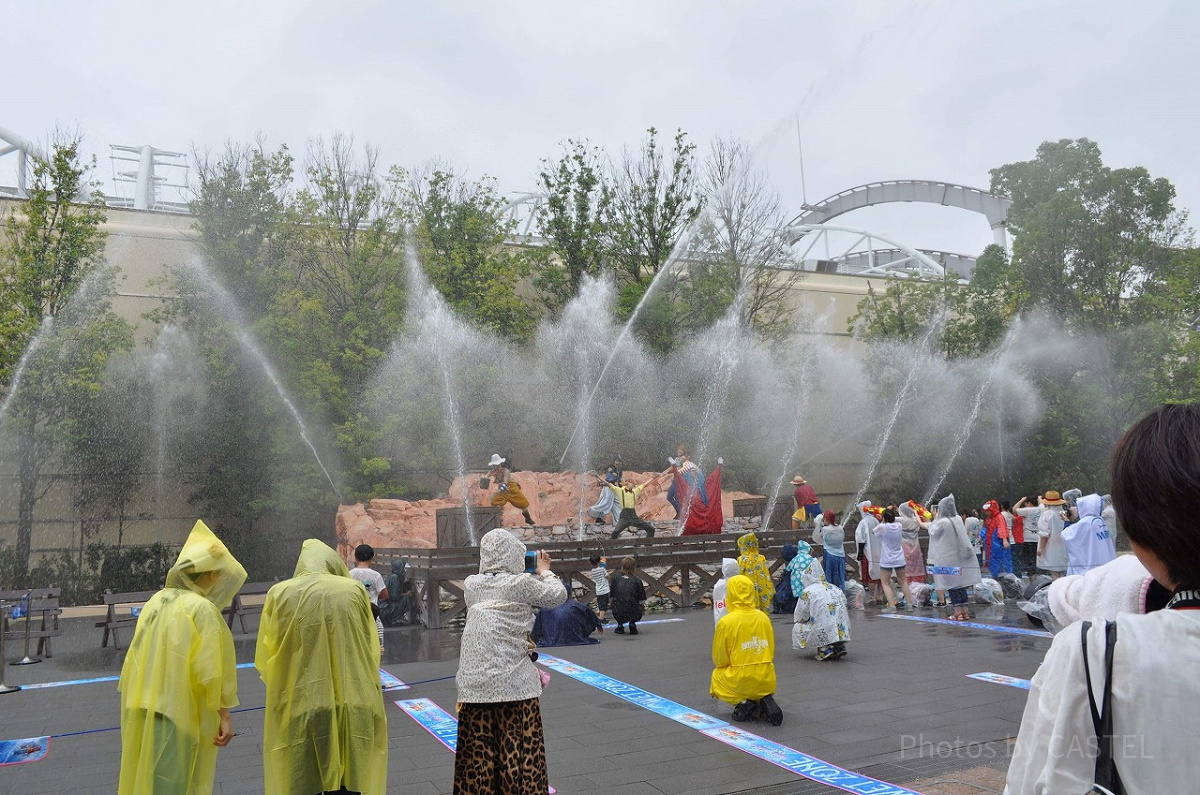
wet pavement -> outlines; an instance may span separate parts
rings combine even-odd
[[[966,678],[983,671],[1027,679],[1036,671],[1051,639],[954,625],[889,619],[870,609],[851,612],[852,640],[845,660],[821,662],[790,648],[791,616],[773,616],[777,645],[778,702],[786,715],[782,725],[737,724],[758,735],[824,761],[930,795],[1001,792],[1009,744],[1017,731],[1027,692],[1022,689]],[[769,795],[838,792],[568,676],[554,673],[542,699],[551,782],[562,793],[606,793],[618,786],[624,795],[692,795],[742,792]],[[0,768],[0,794],[114,792],[119,768],[118,699],[115,681],[26,690],[0,697],[0,740],[54,735],[46,760]],[[453,715],[459,629],[388,628],[383,668],[413,686],[388,694],[390,793],[451,793],[453,754],[391,701],[426,697]],[[599,645],[554,648],[553,655],[728,722],[731,709],[707,696],[713,623],[708,609],[649,614],[647,619],[673,617],[686,620],[644,625],[639,636],[604,634]],[[124,652],[102,647],[94,617],[64,620],[64,634],[54,640],[54,657],[34,666],[4,666],[4,682],[19,685],[119,675]],[[217,793],[262,793],[261,744],[263,686],[253,668],[239,669],[240,710],[233,716],[238,737],[219,754]],[[1006,607],[976,607],[979,623],[1032,629],[1011,601]],[[255,636],[234,632],[238,663],[253,662]],[[7,644],[8,661],[21,658],[20,644]],[[913,615],[934,617],[927,608]]]

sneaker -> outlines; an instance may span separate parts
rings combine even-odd
[[[732,718],[734,721],[743,722],[753,720],[759,717],[760,713],[760,703],[754,701],[746,700],[735,706]]]
[[[629,635],[638,635],[639,633],[638,629],[636,626],[636,624],[631,622],[629,626]]]
[[[623,625],[618,625],[614,631],[615,634],[621,635],[625,635],[625,629]]]
[[[778,726],[782,724],[783,720],[783,712],[770,694],[757,702],[762,715],[767,722],[774,726]]]
[[[834,645],[834,659],[840,659],[846,656],[848,652],[844,642],[840,642]]]
[[[835,655],[835,650],[833,645],[820,647],[815,658],[816,660],[821,661],[827,660],[833,658]]]
[[[881,612],[885,614],[889,614],[898,612],[895,606],[889,604],[882,608]]]

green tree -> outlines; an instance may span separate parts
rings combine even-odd
[[[131,329],[112,312],[108,297],[113,291],[114,272],[103,263],[105,209],[102,194],[87,182],[89,166],[81,162],[78,139],[55,144],[49,162],[36,161],[28,200],[15,206],[7,218],[5,243],[0,253],[0,304],[5,305],[2,354],[4,382],[12,390],[16,363],[38,334],[37,349],[31,356],[18,391],[11,396],[9,420],[16,434],[19,489],[16,558],[19,575],[28,571],[36,504],[46,492],[43,480],[46,466],[78,439],[81,415],[100,392],[103,373],[110,353],[132,346]],[[53,318],[53,332],[45,323]]]
[[[547,242],[547,247],[538,253],[538,272],[534,283],[545,295],[552,310],[557,311],[577,294],[583,275],[597,277],[605,266],[606,255],[605,234],[605,218],[613,198],[611,189],[606,180],[599,149],[579,141],[568,140],[563,146],[563,155],[556,160],[543,160],[538,182],[545,194],[545,203],[539,211],[536,220],[539,233]]]
[[[513,230],[501,213],[505,205],[490,179],[468,182],[446,168],[436,167],[414,184],[413,199],[418,224],[417,243],[426,275],[459,316],[473,325],[517,342],[531,340],[539,319],[537,310],[517,292],[521,281],[531,273],[531,266],[524,254],[505,245]]]

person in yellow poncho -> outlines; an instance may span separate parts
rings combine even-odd
[[[247,572],[203,522],[197,521],[166,579],[165,586],[145,604],[123,664],[118,687],[121,695],[121,762],[118,795],[199,795],[213,791],[217,749],[228,744],[234,734],[229,709],[238,705],[235,655],[232,636],[221,615],[246,580]]]
[[[265,791],[268,795],[309,795],[340,790],[368,795],[383,795],[386,791],[387,757],[387,727],[379,676],[380,648],[366,590],[350,576],[346,565],[333,549],[316,539],[304,540],[293,578],[274,585],[267,594],[261,617],[254,664],[267,688],[263,743]]]
[[[759,553],[758,541],[755,533],[748,533],[738,538],[737,543],[739,553],[738,562],[739,572],[750,579],[755,590],[757,607],[765,612],[769,612],[775,592],[775,589],[765,557]]]
[[[712,650],[714,669],[711,678],[710,695],[734,706],[733,720],[741,721],[762,718],[776,726],[782,723],[784,714],[773,698],[776,687],[776,675],[773,660],[775,644],[773,628],[769,616],[758,608],[754,585],[745,575],[736,575],[728,579],[726,600],[728,611],[717,623]]]

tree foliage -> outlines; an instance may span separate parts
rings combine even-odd
[[[49,162],[35,161],[29,198],[6,218],[6,237],[0,252],[0,305],[4,306],[0,360],[8,390],[14,390],[6,422],[15,429],[19,486],[17,541],[14,555],[19,574],[28,571],[36,504],[47,493],[43,478],[47,463],[84,441],[92,429],[86,418],[100,393],[106,364],[113,351],[132,347],[130,327],[112,312],[110,299],[116,272],[103,264],[104,197],[87,182],[90,166],[81,161],[78,139],[55,143]],[[15,368],[25,350],[30,353],[20,385],[15,384]]]

